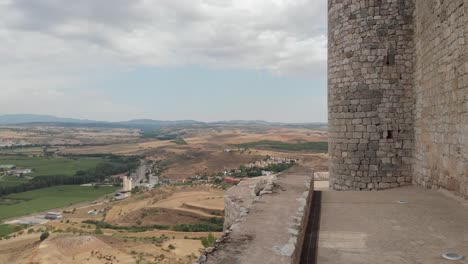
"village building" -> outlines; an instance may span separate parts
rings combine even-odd
[[[46,219],[52,220],[56,220],[63,219],[63,217],[62,212],[47,212],[47,214],[45,216]]]

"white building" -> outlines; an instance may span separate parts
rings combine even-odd
[[[8,170],[15,169],[16,167],[15,165],[9,164],[4,164],[0,165],[0,170]]]
[[[132,179],[127,177],[126,175],[124,178],[123,176],[123,192],[130,192],[132,189],[133,188]]]
[[[64,218],[63,217],[61,212],[47,212],[47,214],[45,216],[46,219],[55,220],[60,219]]]
[[[13,175],[20,176],[26,174],[30,174],[32,173],[32,169],[15,169],[11,170],[7,172],[9,175]]]

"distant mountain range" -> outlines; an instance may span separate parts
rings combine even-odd
[[[166,126],[189,125],[197,126],[198,125],[245,125],[249,124],[254,125],[275,125],[300,126],[326,127],[326,123],[298,123],[296,124],[276,123],[259,120],[245,121],[247,120],[237,120],[213,122],[209,122],[209,123],[191,120],[164,121],[148,119],[140,119],[118,122],[113,122],[90,120],[85,119],[65,118],[48,115],[22,114],[13,114],[9,115],[0,115],[0,125],[51,125],[73,127],[81,126],[92,127],[138,128],[142,129],[162,127]]]
[[[69,118],[64,118],[48,115],[21,114],[14,114],[10,115],[0,115],[0,125],[11,125],[15,124],[36,123],[46,123],[50,122],[57,123],[92,123],[97,121],[79,119]]]

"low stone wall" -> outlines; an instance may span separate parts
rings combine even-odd
[[[329,179],[329,172],[327,171],[325,172],[315,172],[314,175],[314,180],[317,181],[328,181]]]
[[[253,263],[286,264],[299,263],[308,219],[313,189],[313,172],[299,167],[285,173],[274,176],[264,176],[247,180],[228,190],[225,199],[225,235],[217,241],[215,247],[207,249],[204,255],[200,257],[199,263],[216,264],[246,264]]]
[[[268,192],[271,192],[274,183],[277,179],[275,175],[267,176],[258,177],[247,180],[241,182],[236,186],[228,190],[225,196],[225,217],[224,230],[229,229],[232,225],[238,221],[247,214],[250,207],[255,199],[259,196]]]

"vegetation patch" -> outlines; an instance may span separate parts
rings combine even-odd
[[[182,232],[223,232],[224,218],[211,218],[210,220],[199,223],[193,224],[185,224],[177,225],[172,227],[172,230]]]
[[[0,225],[0,237],[5,237],[11,234],[20,230],[21,230],[21,227],[17,226],[9,225],[5,224],[1,224],[3,225]]]
[[[102,221],[86,220],[81,223],[88,224],[92,224],[96,226],[96,228],[102,229],[106,229],[123,230],[130,232],[142,232],[154,230],[170,230],[182,232],[222,232],[223,230],[224,218],[211,218],[209,220],[194,224],[183,224],[172,226],[157,225],[143,226],[138,225],[136,226],[123,226],[113,225]]]
[[[35,157],[13,156],[0,156],[0,164],[13,164],[17,166],[17,167],[34,169],[32,173],[27,176],[35,177],[56,175],[73,176],[77,171],[81,170],[85,170],[95,168],[99,164],[105,161],[105,158],[95,157],[55,157],[51,158],[47,157]]]
[[[232,173],[232,176],[237,178],[242,177],[255,177],[262,176],[262,171],[270,171],[275,173],[279,173],[284,171],[288,169],[294,165],[296,163],[280,163],[276,164],[271,164],[265,167],[249,167],[241,166],[239,170],[239,172],[236,172]]]
[[[86,220],[81,223],[89,224],[93,224],[97,227],[95,228],[104,229],[125,230],[131,232],[143,232],[157,229],[158,230],[168,230],[171,228],[168,226],[161,225],[141,226],[120,226],[107,223],[103,221]]]
[[[141,133],[141,137],[144,138],[152,138],[162,140],[174,140],[178,138],[180,136],[177,134],[172,134],[162,130],[143,130]]]
[[[78,203],[90,201],[94,200],[100,197],[118,190],[118,187],[101,187],[97,188],[93,187],[73,186],[57,186],[53,187],[9,195],[3,199],[24,200],[18,203],[8,205],[0,204],[0,220],[39,212],[71,205]]]
[[[186,145],[188,144],[185,140],[181,138],[177,138],[177,139],[170,142],[180,145]]]
[[[216,239],[213,235],[212,233],[208,233],[210,234],[206,237],[203,237],[201,240],[202,243],[205,248],[213,247],[215,245]]]
[[[274,149],[278,150],[297,151],[309,151],[321,153],[325,153],[328,152],[328,142],[308,142],[288,143],[279,141],[263,140],[262,141],[250,142],[249,143],[237,144],[234,146],[247,149],[250,148],[257,148]]]

